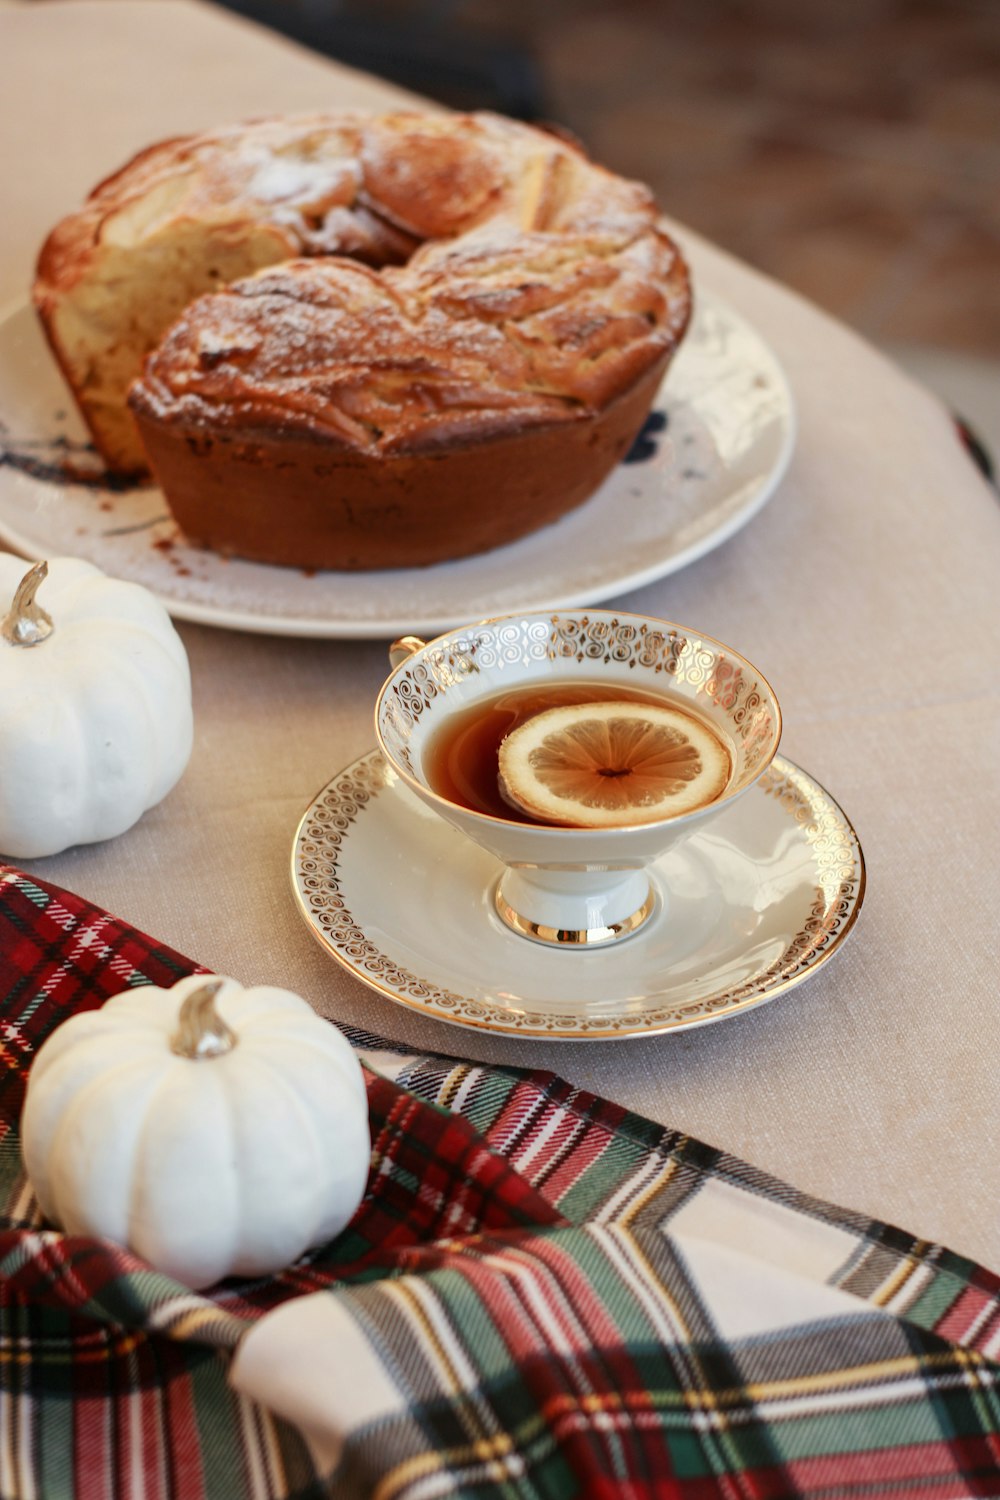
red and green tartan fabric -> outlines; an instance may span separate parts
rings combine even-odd
[[[1000,1495],[1000,1279],[937,1245],[813,1199],[733,1158],[574,1088],[553,1075],[401,1054],[375,1038],[348,1032],[367,1060],[374,1153],[367,1196],[347,1232],[276,1277],[191,1293],[111,1243],[68,1237],[44,1226],[21,1169],[17,1130],[27,1071],[38,1046],[61,1020],[133,984],[169,985],[198,966],[77,897],[0,865],[0,1497],[4,1500],[184,1500],[378,1496],[378,1500],[540,1500],[575,1496],[630,1500],[834,1500],[845,1495],[920,1500]]]

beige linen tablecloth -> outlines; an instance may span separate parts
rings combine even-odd
[[[321,1012],[432,1050],[557,1069],[572,1080],[731,1151],[811,1192],[894,1222],[1000,1268],[1000,1013],[995,975],[1000,883],[997,871],[1000,522],[996,498],[966,458],[940,405],[852,334],[802,301],[678,227],[698,283],[728,298],[770,342],[785,367],[799,407],[799,441],[789,474],[764,511],[727,544],[682,572],[615,602],[692,625],[735,645],[760,665],[777,689],[785,715],[784,751],[832,791],[856,825],[868,860],[869,894],[855,934],[836,959],[794,992],[723,1024],[653,1039],[558,1046],[485,1036],[424,1020],[367,990],[324,955],[297,916],[287,875],[293,831],[306,804],[328,777],[372,745],[371,705],[386,668],[385,644],[274,639],[181,625],[195,681],[196,747],[187,775],[167,800],[118,840],[36,863],[32,868],[241,981],[282,983],[304,994]],[[395,103],[400,91],[322,61],[214,10],[174,0],[128,5],[101,0],[0,6],[3,251],[0,287],[4,300],[24,298],[37,248],[49,226],[136,148],[165,135],[266,111]]]

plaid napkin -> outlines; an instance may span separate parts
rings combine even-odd
[[[130,985],[168,985],[197,966],[79,898],[0,865],[0,1498],[113,1497],[246,1500],[330,1496],[404,1500],[587,1497],[755,1500],[873,1496],[930,1500],[1000,1495],[1000,1280],[945,1249],[808,1197],[740,1161],[573,1088],[555,1076],[403,1054],[368,1036],[351,1035],[366,1060],[374,1147],[367,1197],[345,1233],[275,1278],[228,1282],[196,1295],[110,1243],[65,1236],[43,1226],[20,1168],[17,1125],[32,1054],[58,1022]]]

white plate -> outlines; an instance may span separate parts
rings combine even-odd
[[[530,537],[481,556],[428,568],[367,573],[316,573],[236,561],[189,547],[180,539],[159,491],[149,487],[118,492],[103,485],[82,425],[30,308],[20,305],[0,321],[0,540],[30,559],[71,554],[152,589],[176,618],[264,633],[332,638],[383,638],[415,631],[428,637],[469,620],[526,609],[591,605],[680,568],[726,540],[765,503],[787,468],[794,440],[793,403],[782,369],[766,344],[739,315],[707,293],[700,294],[693,324],[657,398],[651,425],[630,456],[583,507]],[[89,466],[92,477],[86,484],[68,481],[66,463]]]
[[[852,928],[863,902],[866,871],[858,839],[845,814],[816,781],[780,757],[731,808],[651,867],[657,910],[637,934],[606,950],[547,949],[509,931],[494,913],[492,892],[502,868],[495,859],[442,820],[404,785],[375,750],[345,769],[318,794],[300,822],[293,847],[292,876],[299,907],[312,933],[341,964],[383,996],[435,1019],[488,1032],[564,1040],[621,1038],[690,1028],[736,1015],[801,983],[829,959]]]

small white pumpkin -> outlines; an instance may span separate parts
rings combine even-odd
[[[23,560],[0,553],[0,600],[14,601],[0,625],[0,853],[15,858],[34,858],[57,853],[71,846],[111,838],[127,830],[177,783],[190,757],[193,734],[190,675],[186,652],[163,606],[142,586],[111,579],[90,563],[60,558],[26,570]]]
[[[371,1156],[367,1098],[361,1066],[343,1035],[290,991],[268,987],[243,988],[234,980],[200,975],[184,979],[169,989],[142,986],[112,997],[100,1010],[76,1015],[56,1028],[40,1049],[30,1072],[22,1120],[22,1149],[27,1172],[45,1217],[72,1234],[104,1237],[129,1247],[151,1264],[192,1288],[202,1288],[230,1274],[253,1276],[275,1272],[342,1230],[362,1200]]]

